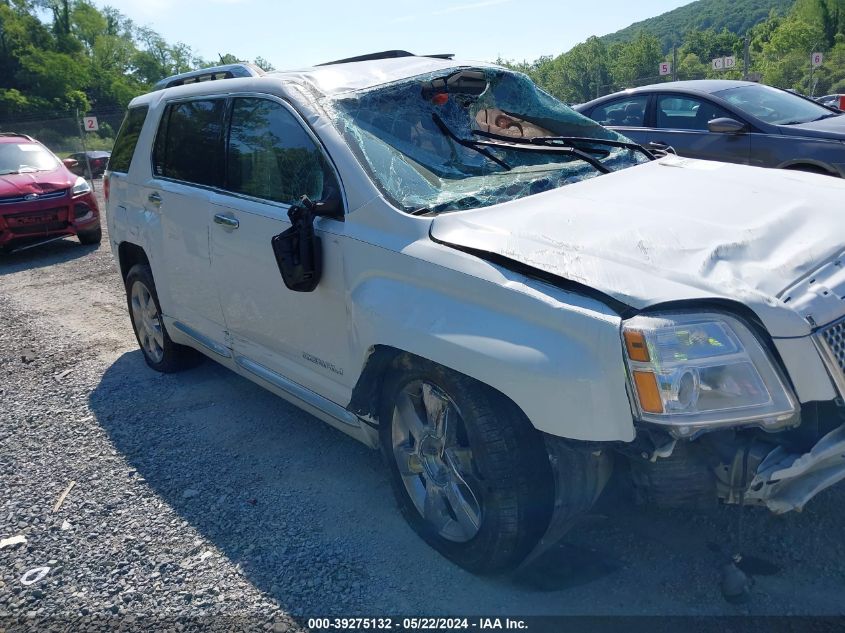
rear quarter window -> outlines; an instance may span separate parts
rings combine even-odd
[[[160,123],[155,143],[153,161],[154,176],[168,178],[201,185],[220,185],[222,180],[223,146],[222,134],[226,104],[226,100],[219,99],[203,99],[173,103],[167,106]]]
[[[109,161],[108,170],[126,173],[129,169],[139,136],[148,112],[148,106],[140,106],[128,109],[117,136]]]

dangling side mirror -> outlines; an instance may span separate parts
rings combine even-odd
[[[322,246],[320,238],[314,232],[314,217],[343,218],[343,206],[339,195],[330,192],[324,201],[315,203],[305,196],[288,210],[288,216],[291,222],[291,227],[272,238],[271,243],[280,272],[287,289],[298,292],[312,292],[320,282],[322,272]]]

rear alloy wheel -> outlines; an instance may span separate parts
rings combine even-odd
[[[552,507],[553,486],[550,464],[541,436],[508,398],[475,380],[419,358],[403,355],[391,371],[383,390],[380,430],[381,449],[390,469],[393,488],[402,511],[412,528],[440,553],[466,569],[478,573],[491,573],[512,568],[521,562],[537,542],[547,526]]]
[[[164,327],[161,320],[161,316],[150,291],[141,281],[137,281],[132,287],[130,298],[130,304],[132,312],[132,316],[139,342],[145,354],[153,364],[160,364],[164,358]]]
[[[135,334],[147,364],[152,368],[163,373],[171,373],[193,365],[202,357],[192,348],[176,344],[170,338],[164,325],[151,271],[147,265],[140,264],[132,267],[126,279],[126,290],[130,317]]]

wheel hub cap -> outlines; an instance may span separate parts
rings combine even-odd
[[[160,363],[164,356],[164,331],[159,312],[151,293],[144,283],[136,280],[131,289],[130,299],[133,321],[139,342],[145,354],[155,363]]]
[[[445,444],[443,438],[430,435],[426,435],[420,443],[418,448],[419,460],[423,467],[425,474],[438,486],[445,486],[449,480],[449,470],[444,461],[444,452]]]
[[[406,491],[424,520],[445,539],[457,542],[465,542],[473,539],[480,529],[482,514],[481,498],[473,488],[478,489],[476,469],[461,415],[455,404],[441,389],[427,382],[415,381],[406,386],[400,393],[394,411],[392,431],[393,451]]]

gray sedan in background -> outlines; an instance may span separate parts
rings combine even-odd
[[[577,111],[617,131],[652,151],[672,149],[681,156],[777,168],[794,169],[845,177],[845,114],[790,92],[751,82],[719,80],[700,80],[662,83],[618,92],[575,107]]]

